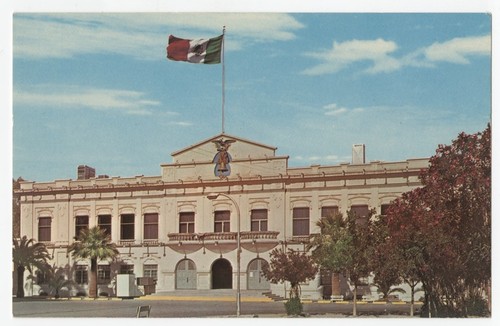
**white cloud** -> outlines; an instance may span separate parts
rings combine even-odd
[[[346,112],[347,112],[349,111],[345,108],[341,108],[337,109],[325,112],[325,115],[338,115],[342,114]]]
[[[439,61],[443,61],[460,64],[468,64],[469,62],[468,57],[476,55],[490,55],[491,49],[491,36],[487,35],[488,36],[473,37],[457,38],[441,43],[435,43],[424,50],[425,57],[432,62]]]
[[[437,63],[442,61],[459,64],[470,64],[469,57],[474,56],[486,56],[491,54],[491,35],[485,36],[481,36],[457,38],[439,43],[435,43],[431,45],[399,57],[394,56],[396,51],[400,50],[395,42],[381,39],[371,40],[351,40],[340,43],[334,42],[332,49],[325,51],[311,52],[304,54],[310,57],[318,59],[320,63],[303,71],[303,74],[310,75],[319,75],[336,73],[357,63],[364,62],[368,62],[372,64],[362,72],[370,74],[387,73],[399,70],[406,66],[421,67],[434,67]]]
[[[130,90],[108,89],[98,89],[73,86],[51,85],[39,86],[30,89],[24,89],[16,88],[13,95],[14,104],[16,105],[65,109],[86,108],[96,110],[116,110],[127,114],[142,115],[148,115],[152,114],[151,108],[160,105],[161,102],[145,98],[145,93]]]
[[[302,73],[309,75],[319,75],[327,73],[335,73],[352,65],[353,63],[365,61],[369,61],[373,64],[366,72],[372,73],[393,71],[400,68],[399,62],[388,55],[397,50],[397,46],[395,42],[380,39],[372,40],[357,40],[353,40],[340,43],[334,42],[331,50],[305,54],[323,61],[324,62],[306,70]]]
[[[328,116],[337,116],[350,112],[355,112],[353,113],[359,112],[363,112],[365,108],[359,108],[349,109],[345,107],[338,107],[337,103],[333,103],[324,106],[325,112],[324,114]]]
[[[221,14],[193,13],[185,14],[166,13],[122,14],[19,14],[14,16],[14,57],[45,58],[69,58],[79,54],[102,53],[110,53],[131,56],[141,59],[156,59],[165,57],[165,48],[170,34],[186,38],[201,38],[217,36],[222,33],[222,26],[227,26],[227,50],[237,50],[242,49],[247,39],[254,41],[287,41],[295,38],[294,31],[304,26],[291,16],[286,14]],[[236,38],[240,41],[231,41]]]
[[[189,122],[180,121],[178,122],[172,122],[168,124],[182,127],[188,127],[193,125],[193,123]]]

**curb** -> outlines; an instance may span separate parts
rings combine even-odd
[[[212,297],[190,296],[142,296],[133,299],[135,300],[152,301],[210,301],[231,302],[236,302],[236,298],[232,297]],[[270,302],[276,302],[269,298],[267,298],[242,297],[240,300],[242,302],[259,302],[263,303]]]
[[[96,298],[80,297],[82,298],[75,297],[71,297],[73,298],[69,298],[66,300],[77,301],[121,301],[124,299],[120,298],[113,297],[105,298]]]
[[[402,301],[392,301],[394,302],[388,301],[359,301],[355,303],[358,305],[372,304],[383,305],[387,304],[392,305],[390,304],[397,305],[408,305],[412,304],[410,302]],[[331,304],[353,304],[353,301],[341,301],[319,300],[303,300],[302,303],[310,303]],[[424,303],[419,301],[417,301],[413,304],[416,305],[420,305]]]

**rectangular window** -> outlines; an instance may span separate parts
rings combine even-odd
[[[144,214],[144,238],[145,240],[158,239],[158,214],[156,213],[146,213],[148,214]]]
[[[50,242],[51,240],[51,217],[40,217],[38,221],[38,241],[43,242]]]
[[[310,211],[308,207],[301,207],[299,208],[294,208],[293,211],[293,236],[300,236],[309,235],[309,213]]]
[[[255,209],[251,210],[251,231],[268,231],[268,210],[266,209]]]
[[[390,205],[391,204],[382,204],[381,207],[381,215],[387,215],[387,210],[389,209]]]
[[[134,214],[122,214],[121,217],[121,228],[120,239],[123,240],[133,240],[134,238],[134,230],[135,226],[134,224],[135,218]]]
[[[321,209],[321,217],[333,217],[337,215],[339,211],[338,206],[323,206]]]
[[[230,211],[215,211],[214,220],[214,232],[230,232]]]
[[[158,266],[155,264],[145,264],[144,267],[143,273],[144,277],[150,277],[154,279],[155,280],[157,280],[157,276]]]
[[[195,216],[194,212],[182,212],[180,213],[179,214],[179,233],[194,233],[195,225]]]
[[[368,205],[355,205],[351,206],[351,211],[352,211],[356,214],[358,218],[365,218],[368,216],[369,210]]]
[[[87,216],[76,216],[75,221],[75,236],[78,238],[80,236],[80,232],[83,230],[87,230],[89,226],[89,217]]]
[[[99,215],[98,218],[98,227],[104,231],[106,235],[111,236],[111,222],[112,218],[111,215]]]
[[[351,211],[355,213],[357,217],[356,222],[357,223],[364,224],[366,223],[368,219],[369,209],[368,205],[355,205],[351,206]]]
[[[120,264],[120,269],[119,274],[134,274],[134,265],[126,264],[122,264],[121,266]]]
[[[88,271],[87,266],[82,265],[78,265],[76,266],[75,277],[75,282],[78,284],[87,284],[88,282]]]
[[[106,284],[110,283],[111,279],[111,272],[110,265],[98,265],[98,269],[97,271],[98,275],[97,282],[98,280],[98,284]]]

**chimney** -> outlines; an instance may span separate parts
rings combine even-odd
[[[83,180],[93,178],[95,177],[95,169],[86,165],[79,165],[77,171],[77,179],[79,180]]]
[[[354,144],[352,147],[352,164],[365,164],[365,144]]]

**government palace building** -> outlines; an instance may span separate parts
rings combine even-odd
[[[97,175],[92,167],[82,165],[77,168],[77,178],[47,182],[22,181],[20,189],[14,192],[20,203],[21,235],[46,244],[51,258],[50,265],[64,269],[66,277],[75,283],[66,295],[86,295],[91,260],[74,258],[66,251],[81,229],[98,226],[105,230],[121,253],[114,260],[98,262],[98,295],[116,296],[116,277],[121,274],[133,274],[139,282],[138,288],[143,295],[154,292],[222,289],[236,289],[239,278],[241,290],[257,290],[277,296],[288,297],[289,286],[285,284],[272,284],[262,276],[261,270],[269,261],[271,251],[276,248],[290,249],[304,251],[313,234],[320,233],[316,222],[323,216],[354,210],[362,218],[373,208],[377,215],[383,214],[389,203],[403,193],[420,186],[419,173],[429,165],[429,158],[413,159],[397,162],[365,161],[365,145],[352,145],[352,162],[328,166],[288,167],[288,156],[275,155],[278,148],[227,134],[222,133],[172,153],[172,162],[160,164],[160,174],[155,176],[112,177],[105,175]],[[331,279],[327,271],[320,271],[315,279],[301,285],[302,297],[314,300],[331,296]],[[42,282],[43,274],[31,281],[26,271],[27,295],[37,295],[42,291],[47,291]],[[341,277],[343,297],[352,296],[351,287],[347,279]],[[377,290],[367,285],[363,296],[376,296]],[[241,249],[239,275],[237,270],[238,245]],[[148,280],[153,280],[155,287],[141,287]]]

